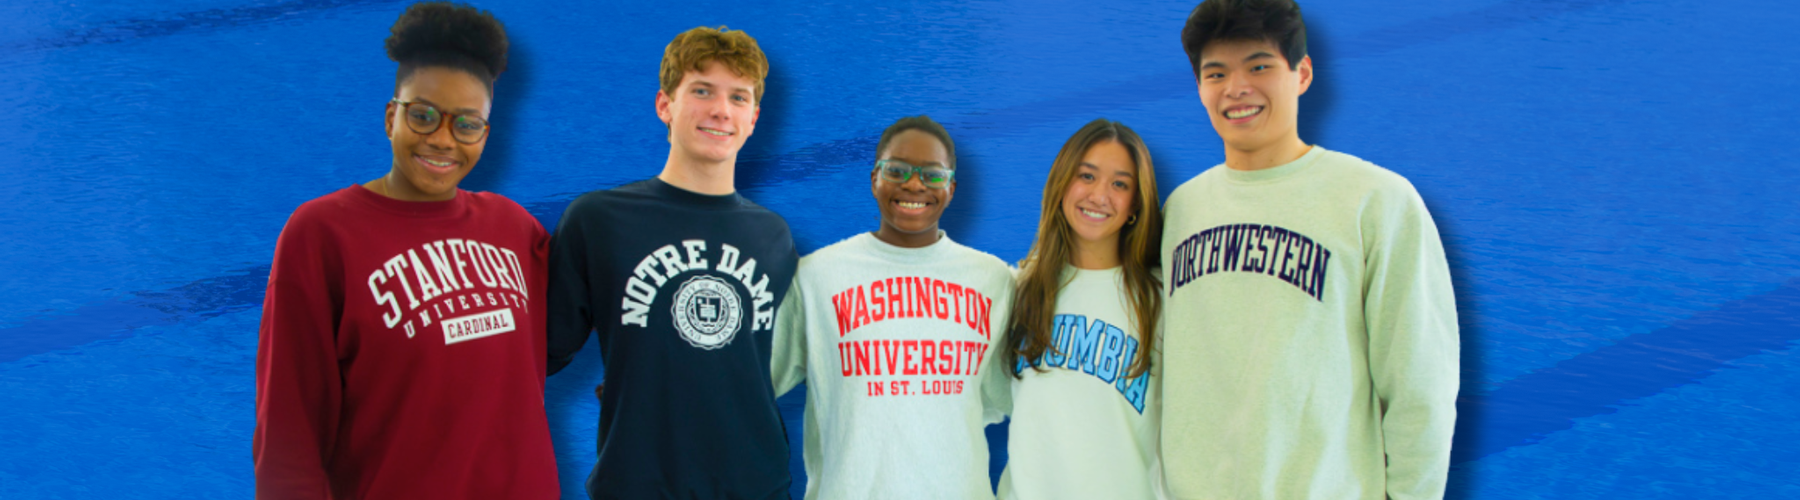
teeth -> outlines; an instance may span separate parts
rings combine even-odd
[[[897,203],[900,207],[910,209],[915,209],[924,208],[927,204],[920,202],[906,202],[902,201]]]
[[[701,128],[702,131],[709,134],[722,137],[731,135],[729,133],[722,131],[711,129],[705,128]]]
[[[1233,111],[1228,111],[1226,114],[1227,118],[1231,119],[1235,119],[1253,115],[1261,111],[1263,108],[1259,106],[1257,107],[1244,108]]]
[[[1109,217],[1108,215],[1081,209],[1080,212],[1089,217],[1103,219]]]
[[[446,167],[450,166],[454,164],[453,162],[442,162],[430,159],[420,158],[430,165],[437,167]]]

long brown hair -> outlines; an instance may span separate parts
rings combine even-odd
[[[1129,304],[1136,317],[1139,347],[1127,370],[1127,377],[1136,377],[1148,370],[1161,306],[1160,281],[1152,272],[1159,256],[1162,222],[1154,173],[1149,153],[1141,138],[1124,124],[1102,118],[1088,123],[1068,139],[1054,161],[1045,186],[1040,222],[1035,242],[1021,266],[1014,302],[1008,324],[1004,362],[1015,377],[1021,376],[1016,368],[1022,358],[1035,367],[1046,352],[1055,348],[1052,344],[1052,324],[1058,294],[1063,285],[1063,269],[1073,262],[1075,234],[1062,211],[1063,201],[1085,155],[1096,143],[1115,142],[1125,147],[1135,164],[1136,189],[1131,212],[1136,218],[1122,229],[1118,243],[1125,290]]]

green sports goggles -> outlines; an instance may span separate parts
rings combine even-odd
[[[937,164],[922,166],[913,165],[897,159],[884,159],[875,162],[875,168],[884,180],[898,184],[907,183],[916,173],[924,186],[935,189],[944,189],[952,182],[955,173],[954,169]]]

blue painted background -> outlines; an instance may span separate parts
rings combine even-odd
[[[1800,74],[1790,52],[1800,6],[1753,0],[1459,0],[1441,1],[1305,1],[1318,80],[1302,101],[1302,138],[1373,161],[1412,179],[1434,213],[1449,252],[1462,324],[1464,373],[1449,498],[1800,498],[1800,360],[1800,153],[1795,152]],[[250,496],[254,353],[262,290],[275,240],[287,215],[304,200],[383,174],[390,156],[380,127],[394,72],[380,42],[405,2],[377,0],[10,0],[0,5],[0,271],[0,498],[244,498]],[[512,69],[499,80],[489,150],[463,187],[500,192],[522,203],[550,227],[573,196],[655,175],[668,149],[652,106],[661,49],[675,33],[697,25],[728,25],[756,36],[773,61],[761,121],[739,161],[741,191],[789,219],[803,253],[876,225],[865,177],[879,131],[896,117],[927,112],[951,128],[961,155],[960,187],[944,226],[960,241],[1013,261],[1023,256],[1033,232],[1044,173],[1061,142],[1085,121],[1102,115],[1134,126],[1151,145],[1163,193],[1222,159],[1197,97],[1177,36],[1192,2],[960,1],[580,5],[484,2],[507,24],[515,43]],[[577,498],[594,452],[598,356],[590,352],[549,382],[548,401],[566,498]],[[801,390],[782,400],[796,423]],[[1003,451],[1004,426],[995,426],[993,445]]]

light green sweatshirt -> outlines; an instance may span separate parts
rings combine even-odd
[[[1001,421],[1010,394],[1007,371],[997,361],[1012,294],[1012,272],[1004,261],[956,243],[940,233],[940,241],[922,248],[896,248],[865,232],[801,258],[793,283],[777,314],[772,349],[771,368],[775,394],[785,393],[804,380],[808,384],[803,437],[807,500],[864,499],[993,499],[985,425]]]
[[[1443,496],[1449,458],[1459,374],[1457,319],[1448,268],[1436,228],[1419,195],[1405,178],[1360,159],[1316,146],[1292,163],[1257,171],[1236,171],[1219,164],[1179,187],[1168,199],[1161,255],[1166,271],[1164,401],[1161,450],[1167,496],[1187,499],[1423,499]]]

